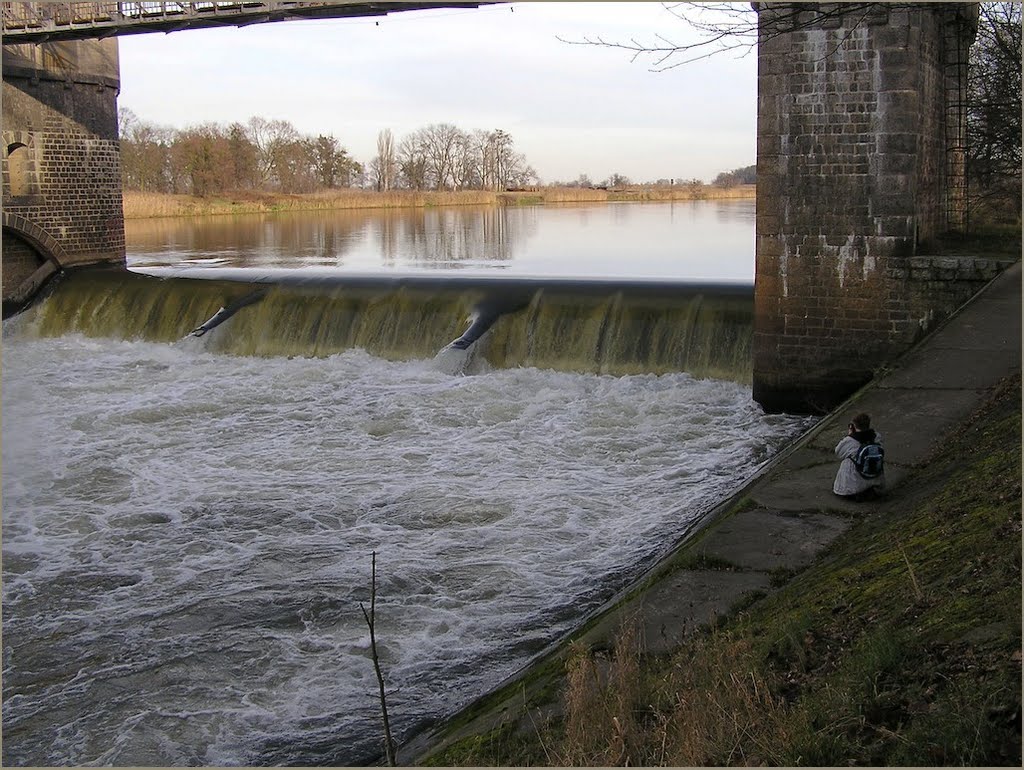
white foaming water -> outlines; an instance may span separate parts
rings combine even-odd
[[[257,359],[210,354],[194,343],[169,345],[82,338],[34,339],[6,329],[3,353],[3,478],[4,764],[140,765],[359,764],[375,757],[381,744],[376,686],[360,604],[369,601],[371,552],[378,552],[378,633],[393,722],[399,733],[456,708],[500,682],[634,577],[703,513],[809,423],[791,417],[763,415],[744,386],[677,375],[614,377],[516,369],[453,377],[431,361],[387,362],[355,349],[326,359]]]

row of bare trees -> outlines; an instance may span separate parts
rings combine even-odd
[[[366,168],[354,159],[333,135],[304,136],[288,121],[252,117],[245,123],[206,123],[182,129],[163,128],[142,120],[125,107],[119,113],[123,181],[126,189],[202,196],[240,190],[258,190],[301,193],[342,188],[370,186],[383,191],[398,189],[435,190],[498,190],[528,186],[538,179],[522,154],[515,151],[512,137],[503,130],[466,132],[448,123],[428,125],[397,142],[389,129],[379,132],[376,155]]]
[[[376,155],[369,164],[370,181],[377,190],[385,191],[401,187],[420,190],[500,190],[527,186],[538,181],[536,173],[522,154],[515,151],[512,137],[504,130],[466,132],[449,123],[439,123],[420,128],[397,143],[390,129],[382,131],[378,135]]]

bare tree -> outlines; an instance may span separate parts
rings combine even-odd
[[[248,121],[249,136],[250,140],[256,148],[259,165],[260,181],[264,184],[280,182],[278,165],[282,165],[282,154],[285,147],[300,138],[298,132],[290,122],[278,119],[268,120],[259,116],[254,116]],[[287,170],[281,167],[280,171],[287,175]]]
[[[419,190],[425,189],[427,185],[427,165],[426,158],[419,131],[401,140],[398,149],[398,167],[405,184],[409,188]]]
[[[755,5],[770,5],[747,2],[679,2],[662,4],[666,10],[684,23],[696,38],[683,43],[658,33],[653,41],[645,42],[632,38],[626,41],[608,40],[601,36],[572,40],[559,37],[562,42],[577,45],[593,45],[624,50],[631,54],[631,61],[650,58],[652,71],[663,71],[722,53],[744,56],[756,50],[759,35],[775,36],[820,26],[829,21],[841,19],[848,35],[863,23],[879,15],[884,15],[899,7],[910,7],[911,3],[861,2],[815,3],[771,3],[770,12],[761,20]]]
[[[455,140],[453,160],[452,181],[455,190],[467,189],[481,189],[479,156],[474,138],[471,133],[460,131]]]
[[[213,123],[205,123],[177,132],[171,146],[171,157],[176,177],[176,186],[186,192],[201,197],[221,192],[234,186],[234,165],[228,140],[221,127]]]
[[[377,154],[371,163],[371,167],[376,189],[380,191],[388,191],[395,186],[398,169],[394,139],[390,129],[384,129],[378,133],[377,142]]]
[[[497,190],[508,186],[515,162],[515,154],[512,149],[513,144],[511,135],[499,128],[489,135],[494,165],[494,183]]]
[[[454,125],[447,123],[429,125],[419,131],[421,146],[427,166],[428,178],[428,186],[438,190],[453,189],[457,186],[455,174],[457,154],[463,139],[463,133]]]
[[[227,140],[233,167],[233,180],[232,187],[236,189],[253,189],[257,184],[259,176],[257,150],[249,139],[246,127],[240,123],[236,122],[228,126],[227,133]]]
[[[353,178],[362,172],[361,165],[349,156],[347,151],[335,136],[320,134],[315,139],[309,138],[302,140],[312,175],[320,189],[331,189],[351,186]]]
[[[976,199],[989,208],[1003,206],[1019,218],[1021,211],[1022,118],[1022,88],[1021,65],[1022,58],[1021,5],[1017,2],[992,2],[981,4],[977,37],[972,49],[968,80],[968,164]]]
[[[141,120],[129,108],[122,108],[118,111],[122,174],[124,186],[129,189],[157,192],[168,192],[170,188],[172,131]]]
[[[386,760],[389,766],[395,766],[395,743],[391,733],[390,722],[387,706],[385,683],[378,653],[375,630],[376,620],[376,553],[372,553],[370,609],[368,611],[361,602],[360,606],[369,630],[371,647],[371,656],[378,684],[378,695],[382,713],[382,724],[384,732],[384,744]]]

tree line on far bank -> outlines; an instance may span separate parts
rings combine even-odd
[[[201,197],[241,191],[307,193],[350,188],[384,190],[476,190],[499,191],[538,187],[539,177],[522,153],[516,151],[511,135],[500,129],[466,131],[447,123],[427,125],[398,140],[387,128],[378,133],[376,155],[365,165],[356,160],[334,135],[303,135],[288,120],[269,120],[255,115],[244,123],[219,124],[210,122],[179,129],[158,126],[141,119],[128,108],[119,110],[122,173],[125,190],[190,195]],[[616,173],[597,183],[584,174],[569,182],[553,182],[552,186],[584,188],[616,188],[634,185],[627,176]],[[723,187],[755,183],[755,165],[719,174],[712,184]],[[700,179],[661,179],[644,184],[648,186],[702,186]]]
[[[514,146],[513,139],[506,131],[465,131],[447,123],[426,126],[397,141],[389,129],[379,132],[376,156],[365,166],[355,159],[334,135],[302,135],[290,121],[254,116],[244,123],[219,124],[210,122],[181,129],[158,126],[138,118],[130,109],[122,108],[119,113],[123,183],[126,189],[162,193],[188,194],[201,197],[243,190],[288,193],[302,193],[349,188],[432,190],[501,190],[538,184],[536,173]]]

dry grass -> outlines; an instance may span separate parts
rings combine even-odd
[[[437,192],[397,191],[384,193],[356,190],[332,191],[302,195],[268,194],[245,191],[220,197],[200,198],[191,196],[153,193],[125,190],[123,194],[125,219],[188,216],[263,213],[287,211],[388,208],[495,204],[495,193],[483,191]]]
[[[552,741],[551,758],[557,766],[619,766],[644,764],[644,734],[636,718],[636,704],[640,697],[640,648],[635,624],[629,624],[617,638],[614,655],[610,659],[593,656],[584,646],[576,645],[571,649],[567,664],[565,692],[565,736],[560,745]]]
[[[548,748],[549,763],[558,766],[650,766],[785,765],[789,758],[778,753],[778,747],[799,744],[799,735],[809,729],[801,715],[788,710],[756,663],[749,643],[715,631],[654,677],[645,676],[635,625],[629,624],[616,638],[614,655],[595,654],[580,645],[571,648],[563,693],[564,734],[541,737]]]
[[[339,190],[301,195],[270,194],[245,191],[208,198],[124,190],[123,197],[125,219],[134,219],[321,210],[424,207],[470,205],[529,205],[543,203],[567,203],[621,201],[653,201],[754,198],[755,192],[753,184],[731,188],[720,188],[705,186],[683,186],[659,188],[638,187],[608,190],[571,188],[544,188],[521,192],[461,191],[399,191],[383,192],[356,190]]]
[[[499,200],[513,204],[520,201],[533,202],[560,203],[623,201],[658,201],[724,199],[753,199],[756,194],[756,187],[752,185],[745,185],[728,188],[722,188],[703,185],[680,185],[669,187],[645,187],[637,186],[607,189],[585,188],[541,188],[535,191],[502,193],[498,195]]]
[[[668,764],[680,766],[739,765],[746,766],[790,764],[789,758],[778,753],[780,747],[791,746],[798,742],[795,733],[806,729],[798,713],[788,710],[781,699],[773,694],[773,685],[762,673],[748,642],[734,639],[725,634],[714,633],[690,650],[701,663],[695,667],[689,657],[675,660],[661,691],[673,699],[661,738],[665,747],[664,754]]]

